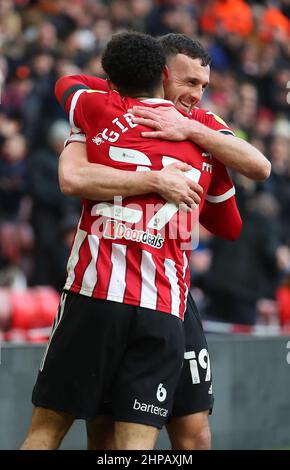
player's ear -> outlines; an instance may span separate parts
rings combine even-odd
[[[117,86],[109,79],[107,79],[108,86],[110,90],[117,90]]]
[[[165,66],[162,73],[163,78],[163,82],[164,84],[168,81],[169,75],[169,69],[167,65],[165,65]]]

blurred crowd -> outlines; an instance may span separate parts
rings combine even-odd
[[[290,325],[290,18],[290,1],[201,0],[0,0],[0,83],[1,93],[0,116],[0,298],[0,329],[10,326],[3,296],[25,289],[35,292],[35,286],[50,286],[59,292],[64,282],[66,261],[79,214],[79,200],[63,196],[59,190],[57,172],[58,158],[69,130],[65,115],[56,102],[53,93],[54,84],[58,76],[77,73],[102,74],[100,59],[103,48],[114,33],[128,28],[157,35],[173,32],[183,33],[200,40],[212,56],[211,81],[200,106],[221,116],[239,136],[249,141],[266,155],[272,162],[272,175],[266,182],[255,183],[240,175],[233,174],[244,225],[242,237],[236,242],[219,241],[201,228],[199,248],[192,253],[191,268],[193,294],[205,318],[251,325],[257,323]]]

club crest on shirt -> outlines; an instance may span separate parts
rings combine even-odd
[[[97,145],[102,145],[100,144],[104,143],[104,141],[102,137],[102,134],[100,133],[98,134],[93,138],[92,139],[93,142]]]

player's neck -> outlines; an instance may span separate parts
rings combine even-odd
[[[164,93],[163,86],[161,86],[157,89],[153,91],[147,92],[146,91],[141,93],[137,96],[133,97],[139,100],[152,99],[152,98],[159,99],[164,99]]]
[[[138,100],[152,99],[153,98],[160,99],[164,99],[164,93],[142,93],[142,95],[135,96],[131,96],[134,98]]]

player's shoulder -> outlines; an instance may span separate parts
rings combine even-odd
[[[122,98],[118,92],[114,90],[89,89],[86,89],[84,95],[86,95],[82,98],[84,98],[88,107],[90,104],[90,102],[93,107],[95,102],[96,105],[97,104],[104,103],[104,106],[113,106],[113,108],[116,104],[120,104],[121,101],[122,103]]]
[[[218,131],[234,135],[233,131],[232,131],[228,125],[220,116],[209,110],[202,109],[198,108],[194,108],[191,113],[191,117],[196,120],[207,126],[214,130],[218,130]]]

